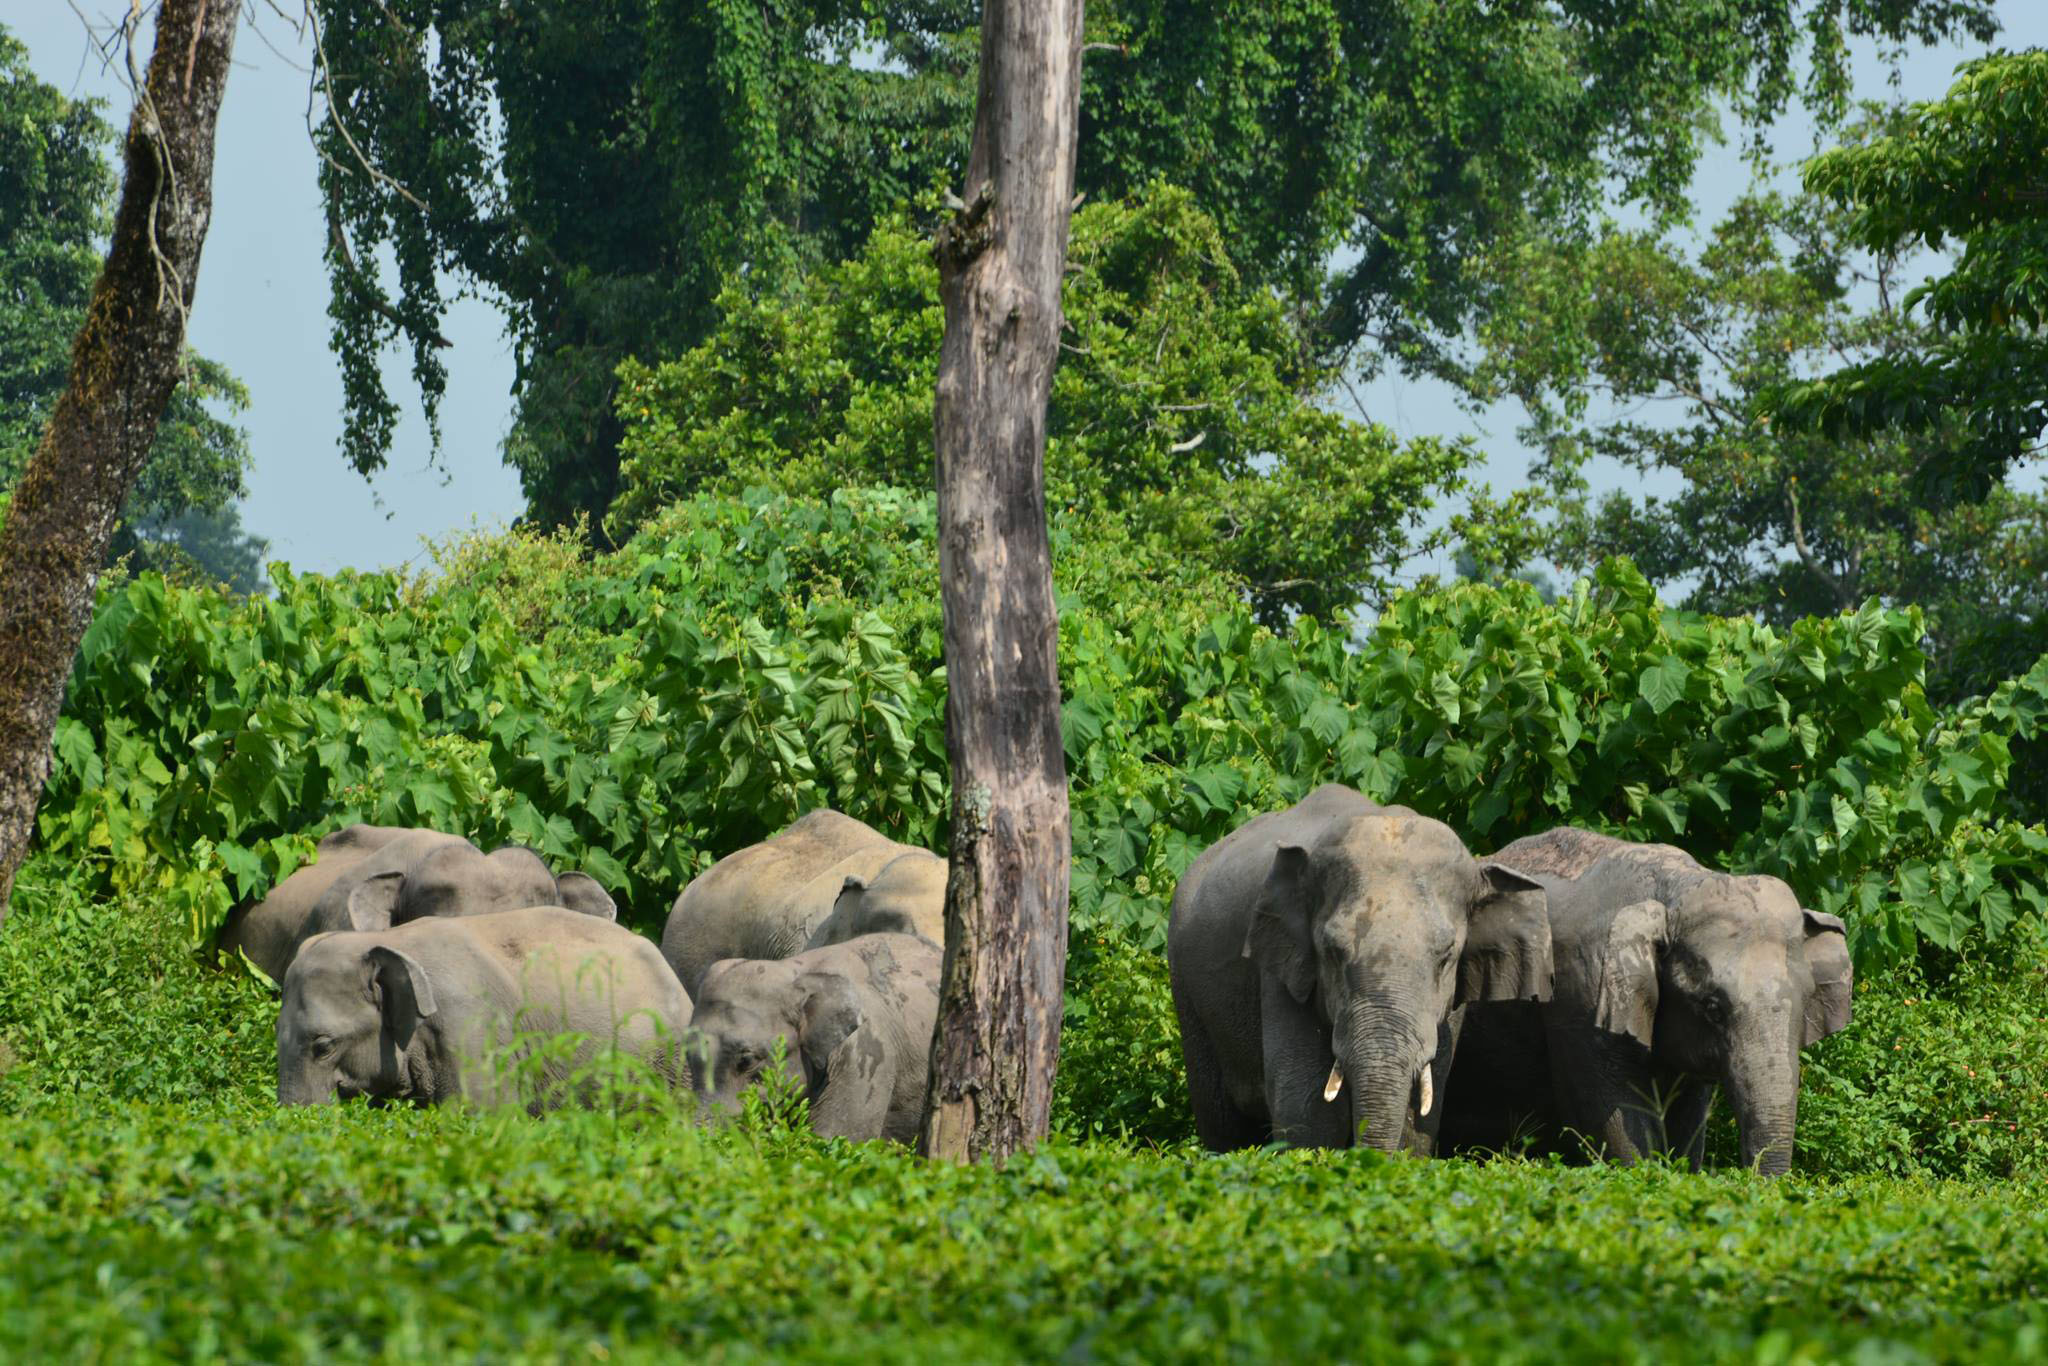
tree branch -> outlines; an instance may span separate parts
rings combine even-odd
[[[1787,490],[1790,509],[1793,546],[1802,564],[1826,583],[1839,609],[1847,606],[1841,583],[1812,552],[1806,543],[1797,492],[1797,476],[1791,476],[1788,481]]]
[[[359,266],[345,234],[338,205],[331,189],[327,199],[327,213],[330,238],[342,263],[354,282],[358,295],[372,310],[392,323],[407,335],[415,335],[418,330],[383,298],[373,283],[369,281]],[[451,348],[454,343],[438,330],[425,328],[425,336],[438,348]],[[340,171],[346,171],[330,157],[325,158]]]

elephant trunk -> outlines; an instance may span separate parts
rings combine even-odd
[[[303,1072],[289,1075],[281,1071],[278,1084],[278,1101],[283,1106],[330,1105],[336,1103],[338,1099],[333,1085],[322,1086],[314,1084]]]
[[[1433,1102],[1433,1082],[1422,1080],[1431,1058],[1415,1038],[1406,1012],[1363,1009],[1354,1015],[1343,1071],[1351,1090],[1353,1142],[1388,1153],[1405,1149],[1411,1098],[1419,1095]]]
[[[1790,1168],[1797,1117],[1799,1065],[1796,1051],[1780,1057],[1774,1053],[1767,1057],[1738,1056],[1732,1059],[1723,1084],[1739,1124],[1743,1164],[1767,1177],[1783,1176]]]

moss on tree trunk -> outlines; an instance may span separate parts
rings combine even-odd
[[[76,651],[90,618],[97,576],[124,502],[148,458],[163,412],[182,374],[185,331],[210,213],[215,132],[241,6],[238,0],[164,0],[157,13],[155,47],[123,144],[124,182],[107,258],[73,349],[69,383],[16,490],[0,534],[0,920],[31,838],[37,807],[50,764],[52,735]]]

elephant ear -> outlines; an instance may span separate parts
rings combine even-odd
[[[1642,900],[1622,907],[1612,914],[1604,944],[1599,949],[1594,1024],[1608,1033],[1629,1035],[1646,1048],[1651,1047],[1659,998],[1659,961],[1668,936],[1668,910],[1660,900]]]
[[[1298,845],[1280,845],[1277,850],[1241,954],[1255,961],[1264,972],[1275,977],[1297,1003],[1307,1003],[1315,988],[1315,960],[1311,932],[1311,868],[1307,851]]]
[[[1499,863],[1482,864],[1483,891],[1469,914],[1466,941],[1458,967],[1455,1004],[1521,1000],[1548,1001],[1552,995],[1553,951],[1544,885]]]
[[[560,874],[556,879],[557,898],[562,907],[603,920],[616,921],[617,907],[613,899],[594,878],[579,870]]]
[[[407,1048],[420,1021],[436,1013],[437,1003],[430,980],[421,965],[408,955],[384,945],[375,945],[368,950],[365,957],[385,1028],[399,1049]]]
[[[822,1086],[829,1077],[831,1059],[842,1043],[860,1027],[863,1017],[859,1001],[852,985],[844,976],[831,973],[808,973],[799,979],[798,985],[804,994],[798,1022],[800,1048],[806,1072],[813,1092]]]
[[[399,871],[387,871],[365,879],[350,891],[347,906],[347,917],[350,928],[359,931],[378,931],[391,928],[393,919],[407,875]]]
[[[826,922],[833,927],[831,936],[824,943],[843,942],[859,936],[866,928],[861,924],[864,898],[868,887],[868,880],[857,875],[846,875]]]
[[[1836,916],[1804,909],[1805,952],[1815,989],[1806,1002],[1803,1046],[1809,1046],[1850,1024],[1852,1016],[1853,971],[1847,945],[1845,924]]]

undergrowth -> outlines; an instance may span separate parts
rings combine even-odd
[[[254,1112],[221,1104],[115,1106],[54,1100],[6,1123],[11,1160],[0,1168],[0,1352],[23,1359],[315,1358],[649,1360],[679,1352],[727,1359],[1144,1360],[1408,1359],[1534,1360],[2040,1358],[2048,1348],[2048,1222],[1998,1187],[1863,1178],[1837,1183],[1637,1170],[1390,1160],[1371,1153],[1252,1152],[1225,1158],[1056,1142],[1000,1171],[923,1163],[891,1147],[697,1130],[654,1119],[566,1113],[540,1121],[459,1111]]]

